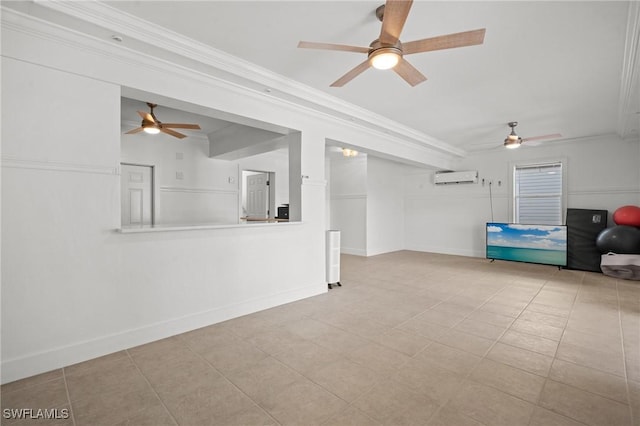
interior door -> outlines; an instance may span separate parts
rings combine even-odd
[[[247,176],[247,204],[246,208],[248,217],[259,218],[267,218],[268,214],[269,192],[268,173],[258,173]]]
[[[149,166],[126,164],[121,164],[121,227],[149,226],[153,224],[153,167]]]

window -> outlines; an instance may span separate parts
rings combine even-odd
[[[561,162],[527,165],[515,165],[514,170],[514,192],[513,196],[514,216],[514,222],[524,224],[540,224],[557,225],[562,224],[563,200],[563,168]]]

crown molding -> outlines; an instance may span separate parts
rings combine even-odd
[[[262,89],[269,88],[271,96],[282,96],[299,104],[306,104],[345,122],[374,129],[446,154],[458,157],[466,156],[466,151],[446,143],[417,130],[296,81],[172,31],[128,14],[98,1],[87,1],[75,2],[59,0],[33,0],[38,5],[109,30],[128,39],[133,39],[156,48],[205,65],[232,75]]]
[[[640,112],[640,104],[638,92],[640,87],[640,2],[630,0],[626,34],[623,66],[621,76],[620,93],[618,111],[618,120],[617,133],[623,138],[627,138],[634,135],[638,137],[640,118],[637,113]],[[638,121],[633,124],[634,118]]]

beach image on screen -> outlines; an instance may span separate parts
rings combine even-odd
[[[566,266],[567,235],[566,226],[509,224],[501,223],[487,223],[486,235],[487,241],[486,258],[491,259],[509,260],[562,266]]]

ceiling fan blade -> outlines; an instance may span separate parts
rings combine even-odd
[[[524,144],[525,142],[529,145],[534,146],[541,144],[540,143],[539,141],[553,139],[557,139],[562,137],[562,135],[560,134],[551,134],[547,135],[536,136],[528,138],[523,138],[522,141]]]
[[[410,54],[454,48],[468,46],[483,44],[486,29],[481,29],[451,34],[403,43],[403,54]]]
[[[425,81],[427,78],[419,71],[407,61],[400,57],[398,64],[393,68],[395,72],[403,78],[407,83],[413,87],[420,83]]]
[[[144,119],[142,120],[146,120],[152,123],[155,123],[156,121],[152,115],[148,113],[141,111],[137,111],[139,115]]]
[[[191,129],[201,129],[201,127],[197,124],[174,123],[173,123],[162,123],[162,127],[167,128],[172,128]]]
[[[127,132],[124,133],[126,134],[133,134],[138,133],[144,130],[143,126],[138,128],[134,129]]]
[[[161,127],[160,130],[162,132],[168,134],[177,138],[181,139],[186,137],[186,135],[182,134],[167,128]]]
[[[370,63],[368,59],[363,62],[348,72],[329,86],[334,87],[341,87],[365,71],[370,67]]]
[[[300,41],[297,47],[300,48],[318,49],[325,50],[344,51],[351,52],[364,53],[368,53],[370,48],[364,47],[345,45],[340,44],[322,43],[310,42],[304,41]]]
[[[399,39],[403,28],[412,5],[412,0],[387,0],[384,9],[382,27],[379,39],[381,43],[387,44],[395,44]]]

